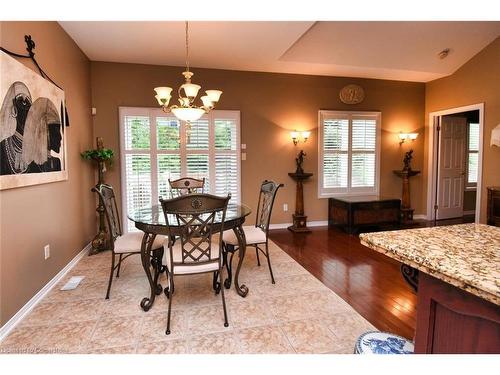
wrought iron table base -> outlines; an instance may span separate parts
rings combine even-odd
[[[238,251],[239,259],[237,268],[235,273],[234,280],[236,290],[238,294],[242,297],[246,297],[249,290],[247,286],[243,284],[240,287],[239,280],[239,275],[244,259],[246,251],[246,239],[244,231],[241,225],[239,225],[235,227],[234,226],[233,230],[238,240]],[[224,261],[228,274],[228,276],[224,282],[225,289],[229,289],[231,287],[232,271],[232,261],[235,251],[234,246],[230,245],[225,249],[224,256]],[[227,252],[231,252],[231,255],[228,263],[227,255],[228,256]]]
[[[143,298],[140,304],[141,308],[145,311],[149,310],[153,304],[156,296],[157,295],[161,294],[163,288],[158,282],[159,276],[163,271],[162,260],[164,251],[163,247],[153,250],[151,248],[156,236],[155,234],[144,233],[141,246],[141,258],[142,264],[150,285],[150,297]],[[154,268],[154,275],[152,275],[150,267]]]

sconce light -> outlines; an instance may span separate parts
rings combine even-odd
[[[399,135],[400,143],[399,141],[400,146],[402,144],[407,140],[409,140],[413,141],[418,137],[418,133],[404,133],[400,132]]]
[[[296,145],[299,143],[299,136],[301,135],[304,143],[305,142],[306,142],[310,136],[310,131],[305,131],[299,132],[295,130],[295,131],[290,132],[290,135],[295,146]]]

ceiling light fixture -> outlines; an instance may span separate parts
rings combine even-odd
[[[192,83],[191,79],[194,73],[189,70],[189,26],[187,20],[185,24],[186,62],[186,70],[182,74],[185,79],[185,83],[180,86],[178,90],[178,100],[181,105],[174,105],[168,106],[171,98],[171,93],[173,89],[170,87],[158,87],[154,88],[156,93],[155,97],[165,113],[172,113],[180,120],[189,123],[197,120],[214,108],[215,104],[219,101],[222,91],[218,90],[205,90],[206,95],[201,96],[202,106],[193,105],[195,100],[201,87],[201,86]],[[184,97],[182,93],[184,91]]]

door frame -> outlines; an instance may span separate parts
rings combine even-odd
[[[436,137],[436,128],[437,120],[446,115],[456,114],[470,111],[479,110],[479,141],[478,164],[478,179],[476,189],[475,223],[479,223],[480,215],[480,211],[482,180],[483,139],[484,127],[484,102],[476,104],[442,110],[429,113],[429,123],[428,166],[427,209],[427,220],[434,220],[434,204],[436,196],[437,179],[436,172],[436,164],[435,160],[437,155],[438,137]]]

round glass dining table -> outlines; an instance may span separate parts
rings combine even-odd
[[[163,254],[163,247],[159,249],[150,249],[157,235],[168,235],[168,229],[166,225],[165,218],[161,205],[153,205],[155,206],[141,208],[136,210],[131,210],[128,214],[128,218],[135,223],[135,227],[144,232],[141,247],[141,256],[142,264],[150,285],[150,296],[144,298],[141,302],[141,306],[146,312],[150,309],[154,302],[156,296],[162,293],[162,287],[158,282],[159,275],[165,270],[162,264]],[[244,298],[248,293],[248,288],[244,285],[239,285],[239,273],[244,259],[246,248],[246,241],[244,232],[242,228],[246,218],[251,212],[250,208],[245,205],[230,203],[227,208],[224,224],[224,231],[229,230],[233,230],[238,240],[239,260],[234,277],[234,283],[237,293]],[[214,220],[214,230],[220,230],[222,215],[217,215]],[[228,277],[224,283],[225,287],[229,288],[231,284],[231,273],[229,272]],[[170,226],[174,226],[177,220],[168,218]],[[154,273],[151,272],[151,265]]]

